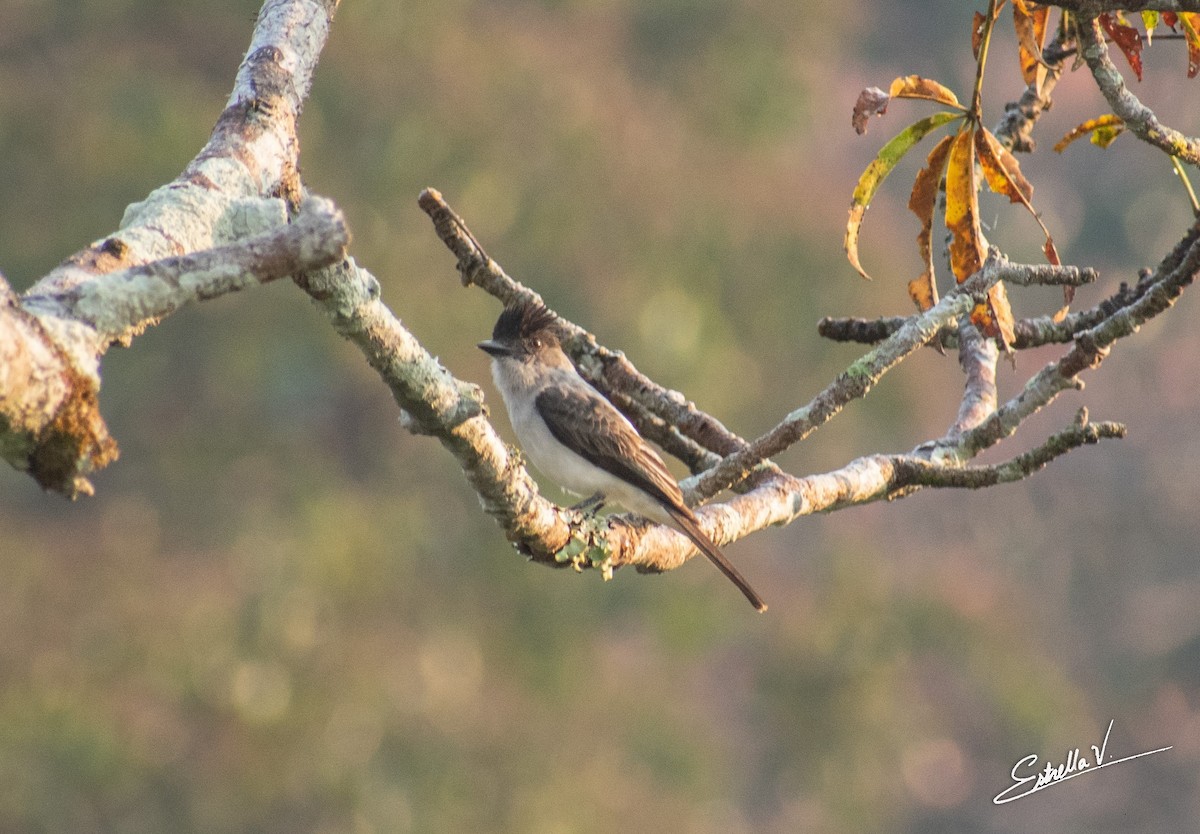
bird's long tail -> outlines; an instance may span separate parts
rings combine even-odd
[[[694,514],[685,507],[681,508],[669,506],[665,508],[682,533],[688,537],[696,546],[743,594],[759,612],[767,611],[767,605],[741,574],[728,560],[711,539],[702,531]]]

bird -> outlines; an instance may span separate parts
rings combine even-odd
[[[680,487],[657,452],[607,398],[580,375],[562,348],[557,316],[538,301],[519,299],[507,305],[497,320],[491,338],[477,345],[491,357],[492,378],[506,406],[513,429],[528,460],[542,473],[570,493],[591,497],[582,504],[596,504],[612,499],[626,509],[684,534],[742,593],[759,612],[767,610],[765,602],[702,529],[694,512],[685,504]]]

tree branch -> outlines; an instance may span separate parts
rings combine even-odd
[[[1125,437],[1126,427],[1116,423],[1087,424],[1084,409],[1073,426],[1056,434],[1039,447],[1003,463],[991,466],[963,467],[951,463],[931,461],[919,454],[873,455],[857,458],[838,470],[796,478],[788,482],[774,480],[721,504],[706,506],[700,511],[710,534],[720,543],[736,540],[771,526],[782,526],[811,513],[835,511],[884,499],[895,500],[925,488],[980,488],[1017,481],[1035,474],[1055,459],[1081,446],[1097,443],[1100,439]],[[641,571],[665,571],[679,567],[691,555],[686,543],[668,529],[657,526],[641,530],[632,547],[613,559],[613,565],[633,564]]]
[[[1107,12],[1125,11],[1130,12],[1147,11],[1200,12],[1200,0],[1055,0],[1042,5],[1052,5],[1078,14],[1082,17],[1094,17]]]
[[[189,300],[274,277],[293,267],[307,268],[344,246],[345,225],[327,223],[325,243],[316,246],[306,218],[298,230],[286,231],[288,216],[299,204],[296,120],[337,4],[336,0],[267,0],[259,14],[249,50],[239,71],[228,103],[205,146],[179,177],[128,208],[118,231],[66,259],[18,300],[8,294],[0,304],[0,361],[8,372],[0,375],[0,454],[19,470],[27,471],[44,487],[72,497],[93,491],[86,475],[116,459],[118,452],[98,408],[100,358],[111,342],[125,343],[149,324]],[[216,254],[209,250],[280,229],[289,241],[256,240],[252,249],[237,246]],[[214,272],[214,257],[242,258],[225,272]],[[271,263],[251,266],[256,256],[266,256]]]
[[[1084,383],[1078,378],[1084,370],[1098,367],[1107,356],[1116,341],[1133,334],[1143,324],[1172,306],[1185,289],[1193,283],[1200,272],[1200,237],[1194,227],[1160,266],[1154,275],[1145,281],[1145,289],[1136,300],[1116,310],[1096,325],[1077,334],[1073,347],[1058,360],[1045,366],[1027,382],[1020,394],[1001,406],[981,424],[955,438],[948,437],[920,448],[922,455],[938,463],[949,459],[960,463],[1015,433],[1021,422],[1048,405],[1064,390],[1080,390]]]
[[[703,496],[712,495],[737,482],[755,466],[805,438],[839,412],[847,403],[864,396],[885,373],[917,349],[932,342],[943,329],[966,314],[988,288],[1000,280],[1018,284],[1034,282],[1030,275],[1043,276],[1054,274],[1095,275],[1089,271],[1068,267],[1034,267],[1011,264],[994,252],[979,272],[955,288],[930,309],[906,319],[899,329],[889,335],[873,350],[845,370],[807,405],[789,414],[785,420],[742,450],[728,456],[716,467],[697,477],[696,493]]]
[[[1099,88],[1115,114],[1123,120],[1128,128],[1141,139],[1173,156],[1200,166],[1200,140],[1185,135],[1159,122],[1156,115],[1129,90],[1122,75],[1110,59],[1098,18],[1078,20],[1076,26],[1082,56],[1088,65]]]
[[[1140,298],[1152,283],[1148,272],[1133,286],[1122,283],[1114,294],[1092,308],[1069,314],[1057,321],[1048,316],[1018,320],[1014,326],[1015,338],[1011,346],[1017,350],[1070,342],[1076,334],[1093,327],[1119,310]],[[833,340],[871,344],[878,343],[901,328],[909,317],[896,316],[873,319],[825,317],[818,322],[818,334]],[[939,344],[944,348],[958,348],[959,336],[953,328],[944,328],[932,344]],[[1187,244],[1196,231],[1192,231],[1180,244]]]
[[[1112,422],[1088,423],[1086,409],[1081,409],[1074,425],[1053,435],[1038,447],[1001,464],[964,467],[936,463],[920,456],[907,456],[899,463],[895,482],[897,489],[912,487],[961,488],[978,489],[1021,480],[1041,470],[1053,460],[1083,445],[1096,443],[1105,438],[1123,439],[1128,431],[1123,424]]]
[[[964,393],[956,419],[946,436],[956,437],[980,424],[995,410],[997,402],[996,373],[999,351],[994,339],[986,339],[970,322],[969,317],[964,316],[959,323],[959,363],[965,375]]]
[[[96,352],[102,352],[112,343],[129,343],[133,337],[187,303],[206,300],[300,272],[324,267],[343,257],[350,237],[343,216],[330,200],[311,197],[303,202],[298,215],[291,223],[233,243],[184,255],[169,257],[101,275],[51,297],[29,293],[23,299],[23,309],[33,314],[72,320],[92,329]]]

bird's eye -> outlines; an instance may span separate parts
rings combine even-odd
[[[538,338],[532,338],[531,341],[531,345],[533,349],[537,350],[542,347],[542,341]]]

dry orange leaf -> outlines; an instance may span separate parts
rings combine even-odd
[[[1010,202],[1018,202],[1028,205],[1033,193],[1033,187],[1021,172],[1018,161],[1008,149],[1004,148],[992,133],[981,127],[976,134],[976,148],[981,166],[988,184],[992,191],[1009,197]]]
[[[1015,340],[1014,318],[1003,281],[989,288],[987,302],[976,305],[971,314],[971,320],[986,336],[998,339],[1002,348],[1008,353]]]
[[[945,167],[953,136],[946,136],[938,142],[927,157],[927,164],[916,176],[908,207],[919,219],[921,228],[917,236],[918,247],[924,266],[922,275],[908,283],[908,293],[920,310],[924,311],[935,305],[938,299],[932,253],[932,225],[939,187]]]
[[[966,109],[958,100],[954,93],[948,88],[936,81],[916,75],[895,78],[888,93],[893,98],[909,98],[930,100],[962,110]]]
[[[1041,84],[1045,77],[1047,66],[1041,57],[1045,38],[1049,7],[1043,6],[1030,10],[1025,0],[1014,0],[1013,7],[1014,25],[1019,44],[1019,54],[1023,78],[1027,85],[1035,85],[1035,89],[1040,93]]]

